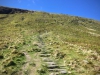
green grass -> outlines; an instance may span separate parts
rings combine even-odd
[[[53,51],[51,52],[53,55],[57,52],[58,56],[53,56],[58,59],[58,63],[62,63],[63,65],[63,61],[66,60],[66,67],[71,73],[68,74],[71,75],[93,75],[99,73],[98,67],[100,68],[100,45],[100,22],[94,20],[78,17],[71,16],[58,14],[51,14],[44,12],[33,12],[35,13],[30,13],[17,14],[19,13],[13,14],[0,14],[0,17],[6,17],[2,19],[0,19],[0,61],[0,72],[8,70],[9,75],[10,74],[14,71],[12,70],[19,71],[24,63],[26,59],[25,60],[25,56],[19,56],[18,54],[20,53],[27,52],[32,56],[35,52],[35,50],[40,50],[39,46],[38,45],[40,41],[38,38],[39,34],[42,38],[42,42],[43,41],[46,47],[46,49],[49,49]],[[12,66],[8,67],[3,68],[5,67],[3,66],[9,64],[10,61],[12,61],[17,65]],[[67,66],[72,63],[77,66],[75,70],[73,67],[73,65]],[[13,54],[12,51],[15,51],[13,50],[17,51],[17,54]],[[5,62],[5,60],[9,60],[5,63],[3,63],[1,62]],[[88,62],[89,63],[85,63],[84,60]],[[63,57],[64,53],[66,55]],[[77,62],[77,64],[74,63]],[[93,33],[95,34],[90,34]],[[92,52],[87,52],[90,51]]]

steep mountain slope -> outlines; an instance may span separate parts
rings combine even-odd
[[[43,62],[39,56],[38,50],[39,51],[44,50],[48,50],[51,52],[51,56],[55,61],[58,65],[64,65],[67,71],[68,71],[67,75],[93,75],[100,74],[100,22],[94,20],[78,17],[60,14],[52,14],[44,12],[32,12],[28,13],[24,13],[6,14],[0,14],[0,62],[0,75],[32,75],[34,69],[34,74],[37,75],[49,75],[44,70],[48,71],[42,67]],[[43,70],[39,71],[37,71],[41,68],[43,68]],[[42,38],[42,42],[41,40]]]

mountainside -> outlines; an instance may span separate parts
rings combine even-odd
[[[66,15],[62,14],[52,14],[44,12],[32,12],[28,13],[28,10],[16,9],[12,8],[0,7],[0,75],[57,75],[53,73],[56,73],[60,75],[99,75],[100,73],[100,22],[98,21],[93,20],[79,17]],[[55,69],[53,65],[53,68],[48,67],[48,65],[43,65],[45,64],[44,60],[49,61],[49,63],[52,59],[52,63],[56,63],[57,66],[57,72],[53,72]],[[42,56],[46,57],[50,55],[50,58],[41,58],[41,56]],[[61,72],[65,72],[64,70],[66,70],[68,74],[64,74]],[[45,52],[45,55],[42,55],[41,52]],[[59,70],[64,69],[63,71],[58,71],[59,67]],[[46,55],[46,52],[50,54]],[[49,70],[53,70],[51,71],[49,73]],[[20,13],[17,12],[22,12]],[[46,59],[51,59],[49,60]]]
[[[0,6],[0,14],[9,14],[20,13],[24,13],[33,12],[35,11],[24,10],[24,9],[12,8],[8,7]]]

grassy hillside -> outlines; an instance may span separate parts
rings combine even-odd
[[[44,12],[37,12],[31,13],[25,13],[5,14],[0,14],[0,75],[33,75],[31,74],[40,75],[49,75],[45,73],[38,73],[38,69],[42,68],[42,63],[43,63],[38,55],[37,51],[43,49],[44,47],[46,50],[50,50],[53,58],[55,59],[58,64],[65,65],[68,72],[68,74],[66,75],[93,75],[100,74],[100,22],[92,20],[79,17],[65,15],[59,14],[51,14]],[[45,44],[42,49],[42,44],[43,43]],[[34,74],[33,72],[34,70]]]

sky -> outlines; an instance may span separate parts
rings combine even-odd
[[[73,16],[78,16],[80,17],[92,19],[100,21],[100,0],[0,0],[0,6],[4,6],[16,8],[26,9],[36,11],[42,11],[51,13],[64,14],[70,15]]]

